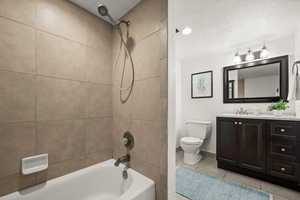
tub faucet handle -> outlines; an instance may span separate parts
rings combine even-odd
[[[128,138],[123,137],[122,143],[125,145],[127,145],[129,141]]]
[[[128,131],[124,133],[122,140],[122,142],[127,149],[130,150],[134,147],[134,138],[132,134]]]

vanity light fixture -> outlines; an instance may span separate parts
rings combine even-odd
[[[192,33],[192,29],[188,26],[185,26],[182,30],[182,35],[190,35]]]
[[[233,60],[235,64],[237,64],[241,63],[242,60],[240,55],[238,50],[235,55]]]
[[[264,44],[260,53],[260,58],[264,59],[268,58],[270,53],[267,48],[265,44]]]
[[[249,49],[246,56],[246,61],[253,61],[255,58],[253,53],[251,49],[249,47]]]

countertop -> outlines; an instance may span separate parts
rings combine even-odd
[[[295,121],[300,121],[300,117],[297,117],[293,115],[283,115],[279,116],[268,114],[246,114],[240,114],[228,113],[225,113],[217,115],[217,117],[238,118],[255,119],[273,120],[278,120]]]

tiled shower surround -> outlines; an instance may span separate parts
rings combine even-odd
[[[135,66],[135,82],[133,92],[129,100],[123,104],[120,101],[119,91],[120,85],[124,53],[119,55],[120,41],[117,30],[114,30],[113,41],[113,127],[114,158],[125,155],[126,151],[121,143],[120,139],[125,131],[129,131],[135,136],[135,147],[132,151],[132,159],[131,166],[138,171],[153,179],[156,183],[157,199],[163,200],[167,200],[167,99],[167,87],[168,83],[167,68],[167,0],[144,0],[127,14],[123,19],[131,22],[129,33],[134,40],[132,54]],[[131,77],[131,70],[129,61],[127,62],[125,73],[128,77],[124,79],[124,87],[130,85]],[[119,57],[119,62],[116,61]]]
[[[0,196],[31,186],[111,158],[124,154],[120,141],[124,130],[130,130],[136,138],[136,145],[132,153],[132,167],[156,181],[158,199],[166,199],[167,143],[167,129],[166,125],[167,117],[167,39],[166,16],[167,4],[166,0],[144,0],[125,16],[131,20],[131,32],[135,42],[135,47],[132,53],[136,68],[136,79],[132,95],[127,104],[119,103],[118,90],[120,77],[119,66],[113,67],[114,56],[119,40],[112,26],[81,9],[65,0],[0,0]],[[42,153],[49,153],[49,169],[41,173],[23,177],[20,172],[20,158]]]

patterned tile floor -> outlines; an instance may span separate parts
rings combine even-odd
[[[273,200],[300,200],[300,192],[299,192],[273,184],[257,179],[246,176],[240,174],[217,168],[217,163],[214,157],[208,156],[204,156],[202,161],[197,164],[193,166],[185,165],[183,162],[183,152],[178,150],[176,160],[177,166],[182,167],[190,168],[208,175],[213,176],[233,182],[238,184],[242,184],[250,186],[267,192],[273,194]],[[177,200],[190,200],[178,194],[177,194]]]

